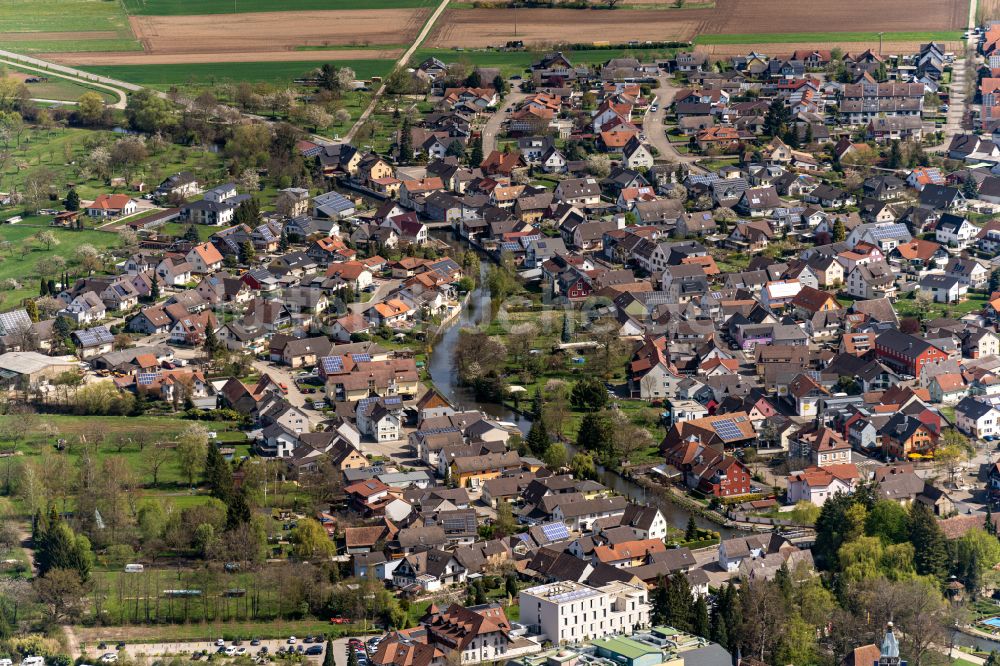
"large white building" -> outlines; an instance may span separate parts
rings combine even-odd
[[[597,589],[574,581],[564,581],[529,588],[521,591],[519,596],[520,612],[520,622],[528,626],[529,630],[543,635],[554,644],[573,643],[618,634],[627,634],[650,625],[650,607],[646,586],[636,586],[614,581]]]

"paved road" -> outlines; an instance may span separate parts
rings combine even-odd
[[[512,92],[507,95],[496,113],[492,114],[485,125],[482,130],[482,148],[484,156],[488,156],[490,152],[496,149],[496,139],[499,134],[503,123],[509,115],[506,110],[516,108],[528,95],[522,92]]]
[[[644,121],[643,127],[647,143],[656,148],[659,154],[658,159],[673,163],[683,163],[688,165],[690,169],[696,173],[704,173],[704,169],[695,164],[697,157],[680,154],[668,139],[664,127],[664,119],[666,113],[680,89],[674,86],[668,74],[663,73],[658,78],[658,87],[652,91],[657,101],[658,108],[657,112],[647,111]]]
[[[442,0],[418,34],[414,41],[395,63],[394,68],[405,67],[416,50],[424,40],[440,16],[447,7],[449,0]],[[383,81],[368,106],[358,119],[344,138],[344,142],[351,142],[356,132],[367,120],[376,107],[378,100],[385,94],[386,86]]]

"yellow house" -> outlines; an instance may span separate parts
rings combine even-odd
[[[476,456],[457,457],[451,462],[450,471],[451,477],[459,488],[481,488],[486,481],[500,477],[509,472],[517,470],[522,468],[520,456],[516,452],[511,451],[503,453],[493,453]]]
[[[377,155],[370,153],[360,160],[357,167],[357,179],[366,184],[371,184],[378,180],[394,178],[395,174],[393,167],[386,161]]]

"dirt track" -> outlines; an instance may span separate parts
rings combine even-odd
[[[150,54],[254,53],[283,51],[304,45],[400,44],[412,41],[429,13],[428,9],[380,9],[376,10],[294,11],[277,13],[244,13],[235,22],[231,15],[183,16],[130,16],[132,30]],[[173,62],[187,62],[182,57]]]

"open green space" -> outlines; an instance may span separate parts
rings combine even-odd
[[[310,61],[278,62],[231,62],[188,64],[93,66],[83,65],[79,69],[102,75],[156,88],[166,88],[185,85],[212,85],[225,82],[258,82],[289,85],[295,80],[327,62],[323,60]],[[392,69],[392,60],[376,59],[361,59],[357,60],[338,60],[334,64],[340,67],[351,67],[359,78],[366,79],[376,76],[385,76]]]
[[[117,31],[123,36],[131,34],[126,15],[120,3],[116,1],[102,0],[46,0],[42,2],[35,0],[4,0],[0,5],[0,33],[60,32]],[[12,42],[7,42],[4,48],[13,48]]]
[[[894,303],[898,316],[903,317],[919,317],[923,318],[950,317],[958,318],[967,314],[980,311],[988,302],[988,296],[980,293],[970,293],[965,301],[955,304],[932,303],[927,306],[927,312],[923,311],[915,298],[907,297],[901,297]]]
[[[46,81],[26,85],[32,99],[44,99],[70,101],[76,102],[84,93],[94,92],[100,95],[107,103],[117,101],[117,97],[105,90],[94,88],[65,79],[55,77],[51,77]]]
[[[693,43],[703,45],[751,44],[812,42],[820,43],[831,42],[863,42],[878,39],[878,32],[803,32],[801,33],[765,33],[719,34],[698,35]],[[962,39],[962,31],[902,31],[900,32],[885,32],[881,37],[886,41],[953,41]]]
[[[278,3],[274,0],[199,0],[195,3],[191,0],[123,0],[124,7],[129,14],[140,15],[192,15],[295,11],[409,8],[429,6],[436,3],[431,0],[282,0]]]
[[[23,298],[37,296],[39,291],[39,273],[52,274],[47,269],[53,256],[58,256],[70,261],[77,247],[84,244],[90,244],[99,250],[118,245],[119,240],[117,234],[90,230],[51,229],[60,243],[48,249],[39,243],[32,241],[31,238],[45,227],[18,225],[0,225],[0,243],[11,242],[10,248],[0,252],[0,282],[10,279],[17,280],[19,284],[18,288],[0,292],[3,310],[13,307]]]
[[[140,42],[134,39],[126,38],[116,39],[69,39],[21,40],[9,42],[5,45],[8,49],[20,53],[30,54],[37,53],[63,53],[96,52],[142,51],[142,46]]]

